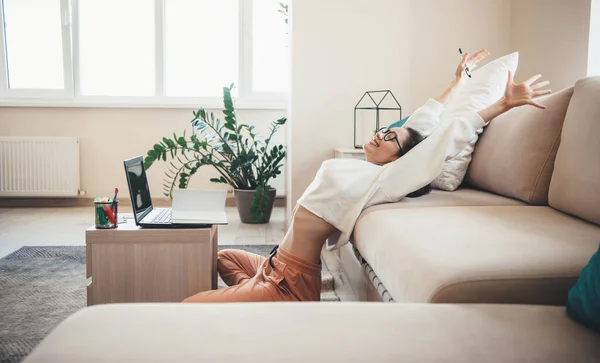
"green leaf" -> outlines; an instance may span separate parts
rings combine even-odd
[[[163,141],[167,146],[171,148],[174,147],[175,147],[175,143],[172,140],[165,137],[163,137]]]
[[[229,183],[225,180],[225,178],[221,176],[220,178],[211,178],[210,181],[214,183],[227,184]]]
[[[144,163],[144,169],[148,169],[152,166],[154,159],[148,158],[149,157],[145,158]]]
[[[271,202],[271,200],[267,193],[271,188],[264,183],[260,183],[253,194],[253,199],[251,203],[251,217],[252,221],[257,222],[262,221],[264,217],[266,210]]]
[[[186,189],[187,187],[187,178],[182,176],[180,177],[179,186],[177,186],[181,189]]]
[[[234,110],[233,101],[231,95],[231,90],[233,87],[233,82],[230,87],[224,87],[223,90],[223,101],[225,110],[229,110],[233,111]]]

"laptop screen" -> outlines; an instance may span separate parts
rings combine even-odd
[[[143,158],[139,157],[125,162],[126,171],[129,187],[133,211],[136,215],[136,220],[140,220],[144,215],[148,208],[152,207],[152,203],[149,188],[145,171],[143,165]]]

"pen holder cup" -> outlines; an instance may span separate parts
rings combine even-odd
[[[118,205],[119,201],[117,199],[114,203],[110,201],[102,202],[96,201],[94,202],[95,212],[95,227],[99,229],[105,229],[116,228],[118,224]]]

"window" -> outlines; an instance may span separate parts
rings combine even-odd
[[[592,0],[590,10],[590,30],[589,34],[588,57],[588,63],[587,76],[600,76],[600,0]]]
[[[239,11],[237,0],[165,0],[165,49],[166,65],[165,69],[166,89],[166,96],[199,96],[203,97],[215,95],[215,91],[221,92],[223,86],[228,85],[232,82],[238,83],[239,50],[238,45],[239,24],[232,20],[238,17]]]
[[[70,56],[68,29],[63,26],[63,11],[67,5],[66,1],[56,0],[3,0],[2,5],[3,35],[0,39],[1,52],[0,65],[3,69],[2,85],[0,92],[1,97],[58,97],[70,95],[71,80],[69,76]]]
[[[234,82],[238,107],[266,107],[283,108],[288,87],[289,57],[287,15],[281,12],[281,0],[1,0],[0,10],[4,27],[0,27],[0,82],[0,104],[21,103],[71,105],[170,105],[220,107],[223,87]]]
[[[252,62],[253,86],[253,90],[257,92],[284,92],[287,88],[287,78],[285,76],[289,62],[288,55],[287,22],[279,12],[280,6],[280,1],[264,1],[258,0],[253,2],[253,28],[252,32],[253,40],[253,58]]]
[[[155,92],[155,40],[154,5],[152,1],[146,0],[78,0],[78,46],[75,50],[78,54],[80,91],[82,95],[107,96],[153,96]]]

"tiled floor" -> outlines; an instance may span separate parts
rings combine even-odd
[[[85,245],[85,230],[94,224],[93,208],[81,207],[74,208],[0,208],[0,258],[5,256],[23,246],[78,245]],[[250,225],[241,223],[235,207],[226,207],[229,225],[219,227],[219,245],[267,244],[279,244],[285,231],[285,208],[274,208],[270,223],[265,225]],[[119,209],[120,214],[127,216],[132,211]]]

